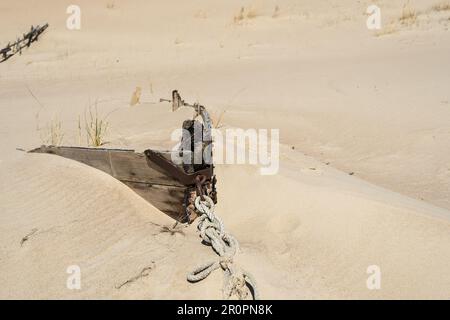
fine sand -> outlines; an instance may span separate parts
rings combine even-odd
[[[169,134],[193,113],[185,109],[172,113],[167,103],[159,103],[159,98],[169,98],[172,89],[178,89],[186,101],[199,101],[208,108],[222,131],[228,128],[272,128],[280,130],[280,169],[277,175],[263,176],[255,165],[217,165],[218,213],[242,247],[235,261],[255,276],[263,299],[350,299],[450,298],[450,32],[450,6],[439,0],[406,1],[374,1],[382,10],[383,29],[375,32],[366,28],[366,9],[373,1],[273,1],[143,1],[78,1],[82,16],[81,30],[66,29],[67,9],[71,1],[0,1],[0,48],[35,24],[51,24],[38,42],[0,66],[0,298],[57,298],[221,299],[222,274],[219,270],[203,281],[192,285],[186,281],[186,273],[200,263],[217,257],[210,248],[201,244],[194,225],[175,232],[168,231],[175,222],[113,178],[93,168],[61,157],[21,152],[56,140],[61,145],[86,146],[85,119],[93,109],[108,123],[105,147],[141,150],[174,146]],[[69,290],[66,286],[68,266],[79,265],[81,272],[81,290]],[[368,267],[375,265],[381,269],[381,289],[367,289]]]

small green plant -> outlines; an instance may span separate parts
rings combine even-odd
[[[97,104],[95,104],[95,108],[94,113],[91,107],[89,107],[89,112],[87,116],[85,112],[85,126],[87,141],[88,146],[98,147],[106,144],[105,138],[109,124],[103,119],[99,117],[97,108]],[[81,128],[81,124],[79,122],[79,128]]]
[[[246,7],[241,7],[239,13],[238,12],[235,16],[234,14],[233,20],[235,24],[240,24],[244,22],[246,20],[250,20],[258,17],[260,15],[255,7],[244,8]]]

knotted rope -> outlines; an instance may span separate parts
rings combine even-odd
[[[211,245],[214,250],[220,257],[220,259],[200,265],[187,275],[187,280],[191,282],[197,282],[203,280],[213,271],[220,268],[224,271],[223,295],[225,299],[229,299],[234,296],[240,299],[244,299],[248,296],[249,288],[251,291],[255,300],[259,299],[259,294],[257,290],[256,283],[251,275],[242,269],[234,265],[233,258],[238,250],[239,245],[236,239],[225,231],[223,223],[219,217],[214,214],[215,205],[212,199],[204,194],[203,201],[199,195],[195,200],[195,207],[201,214],[197,227],[200,233],[200,236],[205,243]]]

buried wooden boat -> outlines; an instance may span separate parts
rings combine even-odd
[[[182,106],[192,107],[196,112],[194,119],[185,120],[183,124],[183,134],[180,145],[180,149],[176,151],[161,151],[149,149],[141,153],[131,150],[56,146],[44,146],[28,151],[34,153],[44,153],[57,155],[80,162],[100,170],[114,177],[129,187],[139,195],[160,210],[181,223],[191,223],[199,215],[193,202],[197,196],[207,195],[217,202],[216,183],[212,158],[211,120],[205,108],[198,104],[191,105],[184,102],[175,89],[172,93],[172,100],[160,100],[172,102],[173,112]],[[202,118],[203,123],[195,119],[199,114]]]

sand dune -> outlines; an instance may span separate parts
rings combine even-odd
[[[279,176],[267,178],[259,175],[255,168],[219,167],[220,187],[222,201],[218,208],[228,227],[241,241],[241,252],[238,257],[239,263],[255,275],[263,297],[292,298],[417,298],[422,297],[447,298],[450,281],[446,268],[450,257],[447,249],[450,243],[448,220],[444,220],[445,211],[429,206],[412,208],[415,201],[393,194],[388,202],[373,195],[389,197],[389,193],[321,165],[322,173],[311,172],[293,173],[287,169]],[[162,231],[173,224],[171,220],[142,200],[126,187],[107,175],[73,161],[45,155],[23,155],[20,160],[2,164],[1,202],[2,280],[2,298],[13,298],[220,298],[221,276],[219,272],[198,285],[185,282],[186,273],[195,265],[215,256],[201,244],[192,227],[181,232],[173,234]],[[365,287],[367,265],[381,265],[383,272],[383,287],[381,291],[370,291]],[[65,285],[67,277],[66,268],[71,265],[79,265],[82,271],[82,290],[68,290]],[[312,160],[295,154],[306,166],[319,165]],[[147,268],[147,276],[139,277],[140,273]],[[235,186],[235,179],[239,179],[240,189]],[[242,195],[241,190],[252,190]],[[428,216],[441,214],[441,218]],[[273,187],[282,185],[283,189]]]
[[[181,3],[158,1],[79,1],[83,17],[81,31],[67,31],[65,24],[68,1],[0,3],[0,47],[27,29],[30,24],[49,22],[50,27],[38,43],[0,66],[0,259],[0,298],[56,298],[221,299],[222,274],[218,271],[197,285],[186,282],[186,273],[199,263],[215,257],[210,248],[202,245],[193,225],[178,232],[167,232],[174,222],[110,176],[76,162],[48,155],[27,154],[15,148],[31,149],[44,143],[52,123],[61,123],[62,145],[86,145],[85,137],[79,137],[79,122],[94,105],[109,124],[106,147],[145,148],[173,146],[169,134],[193,113],[186,109],[172,114],[168,105],[157,101],[176,87],[187,101],[200,101],[217,117],[225,111],[221,128],[280,128],[280,172],[274,176],[260,176],[258,167],[247,165],[217,165],[219,200],[217,209],[226,226],[242,244],[236,261],[256,277],[263,298],[289,299],[308,298],[450,298],[450,151],[449,65],[448,61],[450,11],[434,7],[439,1],[409,1],[416,17],[411,22],[401,18],[404,1],[376,1],[382,9],[384,30],[367,31],[365,11],[370,1],[232,1],[219,4],[204,0]],[[67,290],[67,266],[79,265],[82,273],[82,290]],[[382,289],[367,290],[367,267],[373,265],[381,267]],[[130,108],[130,98],[137,87],[141,88],[139,103]]]
[[[164,232],[164,226],[173,226],[172,221],[140,198],[119,182],[105,174],[76,162],[45,155],[32,156],[26,155],[23,159],[2,167],[2,215],[1,219],[2,257],[2,298],[82,298],[95,297],[118,298],[150,298],[185,297],[179,294],[189,288],[184,276],[190,265],[181,266],[183,261],[188,261],[191,254],[189,249],[198,247],[197,239],[193,237],[186,238],[183,234]],[[67,268],[72,265],[79,265],[82,272],[82,290],[68,290],[66,286]],[[196,286],[190,286],[190,293],[193,297],[206,298],[208,293]],[[127,281],[137,276],[148,267],[149,275],[128,283]],[[205,258],[208,251],[197,250],[196,256]],[[213,291],[210,295],[220,297],[220,292]],[[173,292],[173,288],[180,288],[180,293]]]

